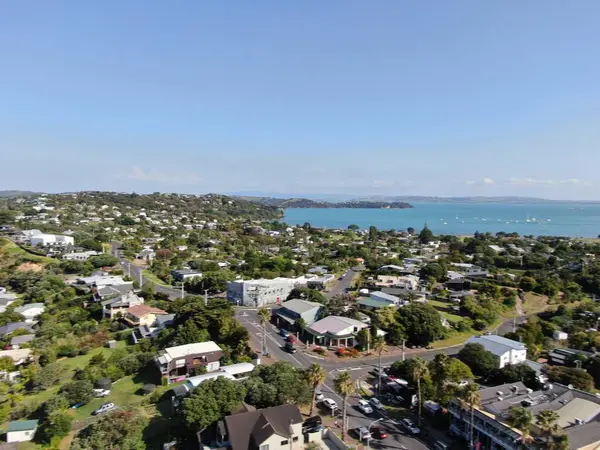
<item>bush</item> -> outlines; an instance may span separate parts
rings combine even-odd
[[[327,350],[322,347],[315,347],[311,350],[314,352],[320,355],[325,355],[327,354]]]
[[[64,385],[59,392],[63,395],[70,405],[74,405],[80,403],[88,403],[92,398],[92,394],[93,386],[91,382],[87,380],[81,380],[77,381],[73,381]]]
[[[70,344],[65,344],[58,347],[57,352],[57,356],[60,357],[73,357],[78,356],[79,352],[77,348],[74,343],[68,343]]]

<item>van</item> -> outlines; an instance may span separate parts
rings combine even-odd
[[[439,440],[435,442],[434,447],[435,450],[449,450],[449,445],[448,445],[442,441]]]

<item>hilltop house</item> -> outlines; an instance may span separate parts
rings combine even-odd
[[[128,309],[134,306],[143,305],[144,299],[138,296],[134,292],[130,292],[121,296],[102,301],[101,304],[102,306],[103,316],[111,319],[120,313],[124,316],[126,314]]]
[[[14,311],[15,312],[22,315],[25,319],[25,322],[30,323],[34,321],[38,317],[45,311],[45,305],[42,303],[31,303],[29,304],[15,308]]]
[[[527,349],[525,345],[519,342],[495,335],[485,335],[481,336],[474,336],[468,339],[467,343],[481,344],[485,349],[493,354],[497,358],[498,364],[498,368],[502,368],[506,365],[510,364],[515,365],[526,361],[527,353]]]
[[[161,349],[155,359],[156,364],[163,376],[185,376],[195,369],[201,367],[206,367],[207,372],[218,370],[220,366],[219,360],[223,356],[223,352],[217,344],[211,341],[206,342],[196,343]]]
[[[124,318],[125,322],[132,326],[149,326],[154,324],[158,316],[169,314],[166,311],[153,307],[141,304],[131,306],[127,309]]]

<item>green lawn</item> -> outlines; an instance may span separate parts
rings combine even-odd
[[[452,303],[436,300],[428,300],[428,304],[436,308],[441,315],[451,322],[459,322],[463,317],[459,315],[448,311],[452,311],[451,310]]]
[[[0,249],[7,254],[15,256],[22,257],[32,262],[43,263],[56,263],[57,260],[48,257],[32,254],[28,252],[11,241],[5,238],[0,238]]]
[[[159,278],[149,270],[143,270],[143,276],[149,281],[157,285],[168,286],[166,287],[171,287],[171,286],[167,284],[162,280]]]

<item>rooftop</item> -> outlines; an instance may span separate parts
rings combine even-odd
[[[313,309],[323,307],[323,305],[319,303],[300,299],[293,299],[285,302],[281,304],[281,308],[282,307],[299,314],[305,313]]]
[[[312,324],[309,328],[314,331],[321,334],[329,333],[332,334],[338,334],[346,329],[350,327],[357,327],[359,330],[368,326],[367,324],[354,319],[338,316],[329,316]]]
[[[161,309],[145,305],[136,305],[128,308],[127,313],[135,317],[139,318],[144,316],[148,314],[156,314],[158,315],[167,314],[167,312]]]
[[[497,356],[500,356],[511,350],[526,350],[526,346],[519,342],[495,335],[484,335],[480,336],[474,336],[468,339],[467,343],[473,343],[480,344],[488,351]]]
[[[172,347],[164,349],[165,354],[172,359],[176,359],[185,357],[185,356],[198,354],[221,351],[221,349],[215,342],[211,341],[206,341],[208,342],[195,343]]]
[[[11,432],[25,431],[34,430],[38,425],[38,420],[21,420],[9,422],[6,431]]]

